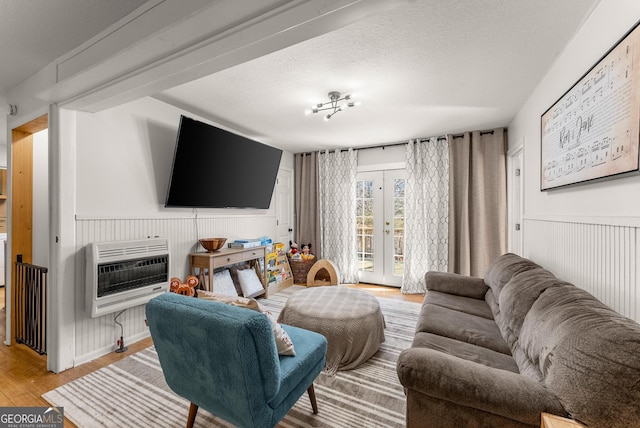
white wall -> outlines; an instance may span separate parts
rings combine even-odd
[[[367,171],[391,169],[402,169],[406,168],[406,144],[400,144],[386,147],[380,147],[358,150],[358,171]]]
[[[634,24],[640,17],[640,2],[633,0],[602,0],[519,112],[509,126],[509,141],[511,146],[524,139],[524,153],[525,215],[547,215],[636,216],[640,215],[640,198],[628,196],[638,194],[640,187],[640,176],[544,192],[540,192],[540,116],[559,98],[615,44]]]
[[[602,0],[597,6],[525,103],[509,126],[509,142],[512,147],[524,140],[524,222],[523,226],[524,254],[575,284],[587,289],[616,310],[638,319],[640,315],[640,277],[634,266],[640,262],[640,175],[544,192],[540,191],[540,116],[577,81],[640,19],[640,2],[633,0]],[[585,275],[585,266],[595,266],[594,269],[607,274]],[[592,235],[594,239],[582,239]]]
[[[85,308],[85,266],[84,249],[89,243],[119,240],[143,239],[149,236],[160,236],[169,238],[171,252],[170,275],[183,278],[189,273],[188,254],[197,250],[197,238],[219,236],[233,240],[241,237],[276,236],[274,200],[268,210],[246,209],[198,209],[197,214],[190,208],[163,208],[173,157],[180,113],[207,122],[207,120],[151,98],[145,98],[98,113],[75,112],[75,137],[72,131],[61,139],[75,140],[77,157],[75,243],[75,286],[67,290],[68,297],[75,300],[75,317],[74,366],[112,351],[119,333],[111,314],[95,319],[90,318]],[[121,318],[124,328],[125,343],[145,337],[149,333],[144,323],[144,307],[136,307],[126,311]],[[284,152],[280,167],[293,168],[293,154]]]
[[[77,138],[78,142],[77,214],[79,218],[180,217],[193,216],[193,210],[181,208],[165,208],[164,203],[171,169],[180,114],[210,123],[212,122],[152,98],[146,98],[98,113],[88,113],[78,112]],[[200,215],[274,215],[274,204],[267,210],[227,209],[198,209]],[[293,155],[285,152],[280,166],[293,166]]]

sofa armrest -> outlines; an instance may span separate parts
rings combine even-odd
[[[538,382],[524,375],[489,367],[427,348],[412,348],[403,351],[399,356],[397,364],[397,371],[400,381],[406,390],[414,391],[435,398],[455,403],[532,425],[539,425],[541,412],[545,412],[562,415],[566,414],[559,400]]]
[[[436,291],[467,297],[479,299],[483,299],[488,289],[482,278],[479,278],[444,272],[430,271],[425,274],[425,281],[427,290]]]

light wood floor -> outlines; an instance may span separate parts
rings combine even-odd
[[[129,350],[124,353],[112,353],[85,364],[65,371],[59,374],[55,374],[47,371],[46,356],[39,355],[25,345],[15,344],[11,346],[4,345],[5,338],[6,312],[4,308],[4,299],[5,289],[0,287],[0,407],[27,406],[49,406],[47,402],[41,398],[41,395],[55,388],[115,362],[152,345],[152,340],[148,338],[132,344],[127,344]],[[366,290],[379,297],[421,303],[424,295],[402,295],[398,288],[378,286],[367,284],[358,284],[350,287]],[[76,427],[73,423],[65,419],[65,427]]]

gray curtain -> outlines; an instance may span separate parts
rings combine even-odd
[[[299,153],[294,155],[295,199],[295,212],[296,218],[295,225],[296,229],[295,234],[295,238],[300,247],[305,244],[310,243],[312,244],[311,252],[316,255],[316,258],[322,258],[322,251],[320,235],[320,225],[318,201],[318,155],[316,151],[312,153]]]
[[[448,270],[455,273],[483,277],[489,264],[496,258],[505,252],[507,247],[506,156],[506,130],[502,128],[487,132],[474,131],[458,135],[448,135],[450,159],[449,230],[449,257]]]

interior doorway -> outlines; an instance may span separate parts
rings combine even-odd
[[[5,256],[8,281],[6,285],[7,304],[11,306],[6,317],[6,336],[5,343],[11,345],[15,341],[18,309],[17,295],[12,290],[16,280],[15,261],[33,264],[35,256],[39,264],[48,264],[48,226],[49,222],[48,195],[48,115],[46,114],[11,130],[11,151],[8,168],[9,183],[8,238],[9,245]]]
[[[293,170],[286,168],[280,168],[276,180],[275,192],[276,214],[276,242],[281,242],[288,246],[293,234],[293,220],[292,216],[293,208]]]

